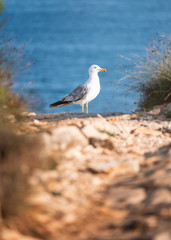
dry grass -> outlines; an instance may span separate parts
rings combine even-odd
[[[19,80],[19,77],[23,70],[27,68],[27,67],[31,65],[31,61],[27,61],[27,57],[25,57],[23,53],[24,51],[24,47],[19,49],[15,47],[15,42],[11,39],[10,39],[5,42],[4,39],[1,39],[0,44],[0,124],[4,124],[8,123],[10,119],[14,122],[14,120],[18,121],[22,118],[22,114],[21,113],[26,107],[26,102],[23,97],[20,96],[20,95],[13,91],[13,86],[15,82]]]
[[[142,58],[136,55],[134,60],[123,57],[131,63],[131,70],[126,69],[124,72],[126,74],[126,78],[134,82],[131,85],[130,89],[135,91],[140,94],[140,100],[138,105],[139,109],[144,110],[151,108],[156,105],[159,105],[164,103],[171,102],[171,41],[170,36],[166,35],[160,37],[159,38],[157,34],[156,37],[151,40],[147,46],[145,46],[145,56],[146,57]]]
[[[19,79],[19,75],[26,67],[30,66],[30,63],[24,55],[24,48],[19,48],[15,47],[15,42],[11,39],[8,40],[0,39],[0,219],[2,222],[18,213],[26,204],[26,199],[30,191],[29,186],[29,177],[39,161],[39,155],[40,145],[37,139],[29,137],[28,135],[18,135],[17,131],[18,125],[25,121],[22,111],[26,109],[26,101],[20,95],[13,91],[13,84]]]
[[[27,202],[26,200],[30,191],[29,184],[29,178],[33,171],[38,165],[39,156],[38,151],[40,148],[37,141],[33,138],[29,138],[28,136],[18,136],[10,130],[0,128],[0,159],[1,157],[0,166],[0,173],[1,179],[0,186],[1,190],[0,192],[1,210],[1,214],[3,221],[19,213],[23,208],[27,206]]]

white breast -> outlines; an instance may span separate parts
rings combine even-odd
[[[85,99],[86,103],[91,101],[95,98],[96,98],[100,91],[100,85],[99,80],[98,82],[94,82],[90,84],[88,84],[88,86],[89,90],[87,95]]]
[[[88,90],[86,95],[80,100],[75,103],[80,104],[82,105],[88,103],[94,99],[95,98],[96,98],[100,91],[100,82],[97,72],[93,72],[95,73],[91,74],[87,82],[85,83],[87,87],[87,91]]]

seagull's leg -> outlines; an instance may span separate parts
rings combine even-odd
[[[88,113],[88,103],[86,103],[86,113]]]
[[[85,104],[81,105],[82,109],[82,113],[84,113],[84,105]]]

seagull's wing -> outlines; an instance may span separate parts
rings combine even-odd
[[[63,97],[61,100],[51,104],[50,105],[49,107],[51,108],[54,107],[63,106],[71,104],[80,100],[87,94],[88,90],[88,88],[86,84],[83,84],[81,85],[76,88],[69,94]]]
[[[69,94],[62,98],[62,101],[71,102],[76,102],[82,99],[87,94],[88,90],[88,88],[86,84],[82,84],[76,88]]]

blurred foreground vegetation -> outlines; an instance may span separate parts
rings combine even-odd
[[[31,136],[18,134],[18,128],[26,119],[23,112],[26,108],[26,102],[23,97],[16,93],[13,89],[14,82],[18,79],[18,74],[31,64],[24,58],[24,49],[15,47],[15,42],[11,39],[6,40],[2,37],[0,40],[0,223],[4,224],[6,220],[15,215],[24,207],[26,206],[26,198],[30,190],[28,180],[33,170],[37,165],[39,157],[39,152],[40,148],[37,140]],[[3,3],[0,1],[0,12],[3,8]]]
[[[157,34],[156,37],[151,40],[148,45],[145,46],[145,57],[143,58],[137,55],[135,56],[135,60],[130,59],[126,58],[131,64],[133,70],[127,69],[125,70],[124,74],[126,74],[126,79],[134,80],[132,86],[131,84],[131,89],[139,93],[140,95],[140,99],[138,104],[139,110],[145,110],[153,107],[154,106],[166,103],[171,102],[171,41],[170,36],[166,35],[160,37],[159,38]]]

